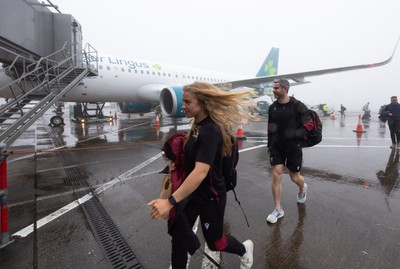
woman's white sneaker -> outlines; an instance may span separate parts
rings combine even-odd
[[[253,261],[253,243],[251,240],[247,240],[242,244],[245,246],[246,252],[243,256],[240,257],[241,264],[240,265],[240,269],[249,269],[252,267]]]

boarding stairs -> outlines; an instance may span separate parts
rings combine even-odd
[[[0,107],[0,142],[5,144],[8,147],[28,128],[63,96],[66,94],[87,76],[97,75],[98,69],[97,61],[91,61],[97,58],[97,52],[88,44],[83,51],[84,60],[80,64],[76,64],[77,54],[73,52],[73,45],[67,42],[62,49],[48,56],[40,58],[39,60],[29,64],[24,60],[17,56],[13,63],[6,68],[6,73],[15,80],[0,89],[0,96],[10,96],[5,104]]]

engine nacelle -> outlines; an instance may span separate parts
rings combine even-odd
[[[182,102],[183,94],[183,87],[181,86],[170,86],[162,89],[160,96],[160,103],[161,109],[163,114],[169,117],[183,117],[185,116],[184,112],[182,108],[183,100]]]
[[[118,103],[119,106],[122,113],[137,113],[142,114],[147,113],[153,111],[153,106],[151,103],[129,102],[124,102],[122,103]]]

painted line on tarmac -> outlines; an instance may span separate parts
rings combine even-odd
[[[358,138],[352,137],[329,137],[323,136],[323,140],[355,140]],[[363,140],[363,139],[368,140],[390,140],[390,137],[381,138],[383,137],[376,138],[366,137],[365,137],[360,138]]]
[[[385,145],[386,146],[372,145],[347,145],[343,144],[337,145],[338,144],[332,145],[328,145],[320,144],[309,148],[389,148],[389,146]],[[264,144],[240,150],[239,151],[239,152],[243,152],[259,148],[263,147],[267,147],[267,144]],[[254,141],[257,142],[267,142],[265,141]],[[306,148],[302,148],[306,150],[308,149]]]
[[[343,145],[317,145],[313,147],[316,148],[389,148],[389,146],[383,146],[365,145],[345,145],[341,144]]]
[[[37,228],[39,228],[63,215],[68,212],[75,208],[84,203],[93,197],[93,193],[89,193],[83,197],[55,211],[49,215],[37,221]],[[12,237],[20,238],[21,237],[25,237],[32,233],[34,229],[34,224],[32,224],[28,226],[17,232],[12,235]]]
[[[239,150],[240,153],[243,152],[252,150],[263,147],[267,147],[267,144],[264,144],[256,146],[243,149]]]

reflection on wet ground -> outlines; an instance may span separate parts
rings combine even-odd
[[[274,268],[278,269],[291,268],[301,268],[301,264],[299,259],[300,253],[300,248],[303,241],[303,223],[306,217],[306,204],[297,204],[298,212],[298,220],[296,225],[294,228],[292,233],[287,240],[283,240],[280,227],[283,223],[279,222],[275,225],[271,225],[273,228],[273,232],[270,237],[270,241],[271,243],[265,251],[265,257],[266,259],[265,268]]]
[[[376,173],[377,177],[381,184],[382,188],[382,189],[386,195],[385,200],[387,203],[388,208],[390,211],[389,197],[390,199],[393,193],[393,192],[398,191],[399,187],[399,158],[400,154],[399,149],[392,149],[390,154],[389,157],[385,170],[380,170]]]

